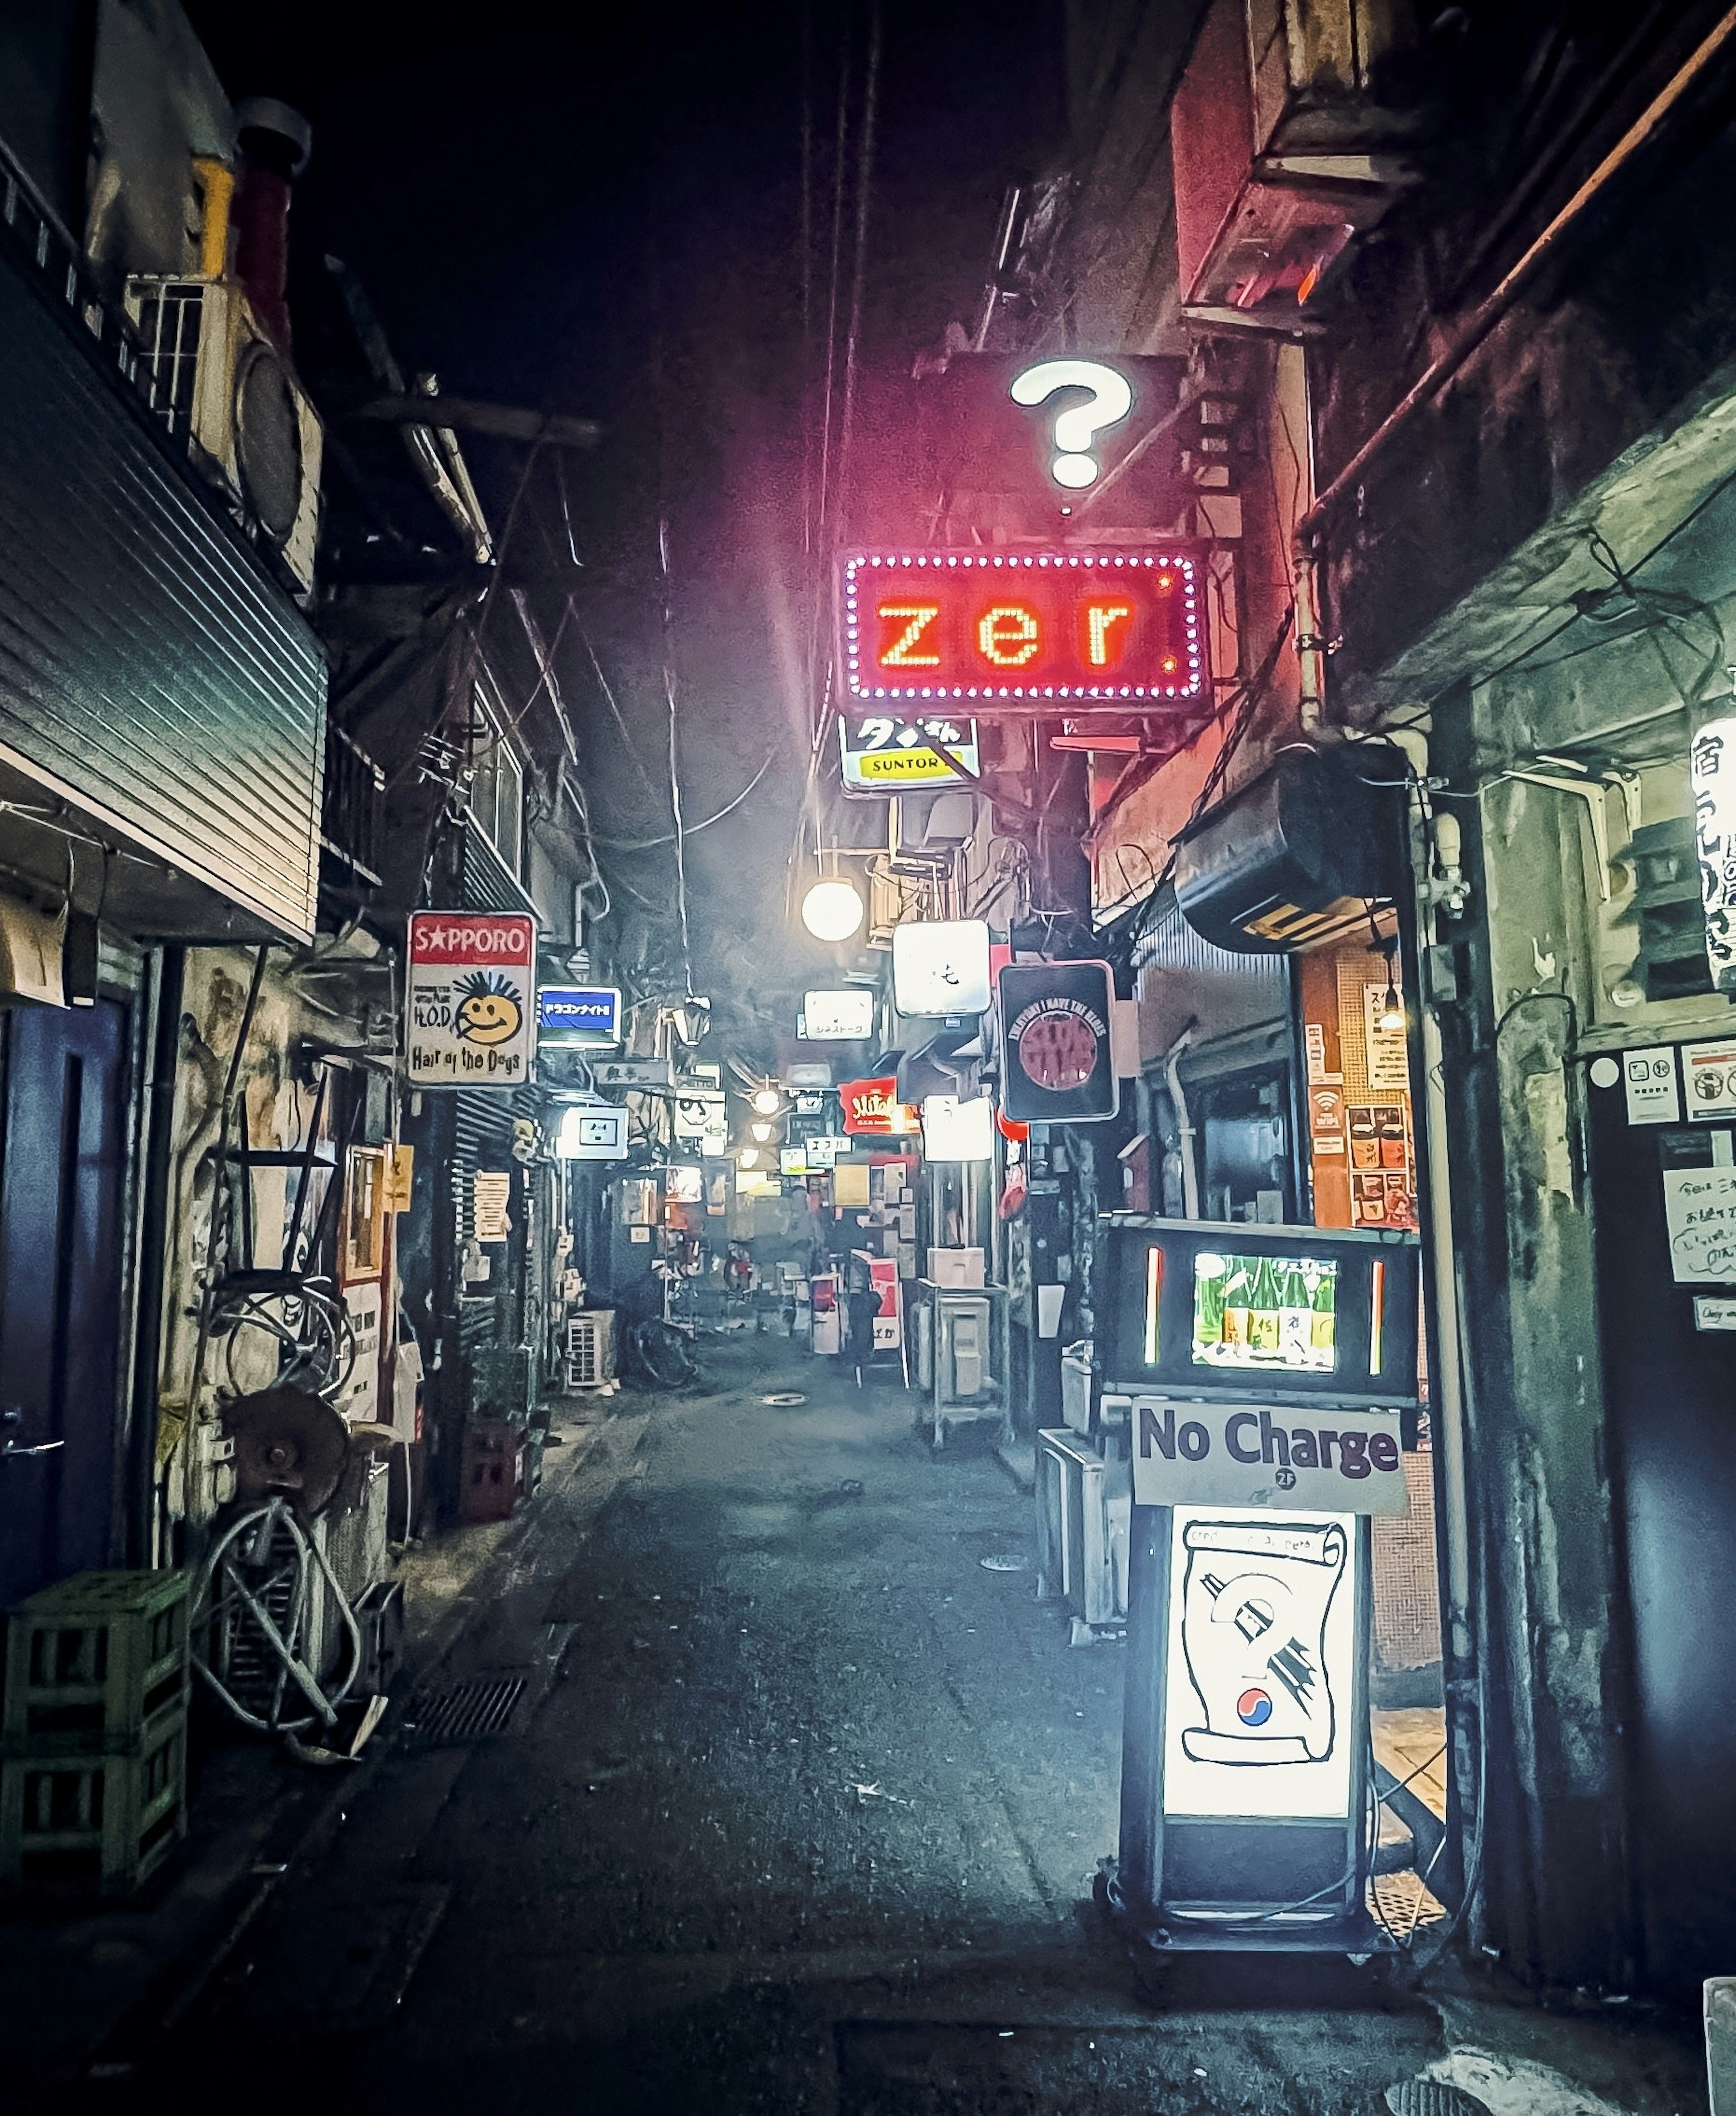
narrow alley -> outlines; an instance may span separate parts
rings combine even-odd
[[[250,2108],[448,2110],[827,2112],[829,2116],[1378,2116],[1391,2083],[1469,2071],[1498,2116],[1669,2116],[1689,2104],[1698,2051],[1667,2030],[1613,2043],[1600,2023],[1532,2021],[1484,1995],[1417,1995],[1341,1959],[1193,1958],[1146,1990],[1089,1896],[1094,1866],[1115,1842],[1123,1645],[1069,1646],[1066,1617],[1035,1599],[1026,1497],[987,1442],[970,1433],[935,1458],[897,1384],[866,1388],[775,1338],[746,1336],[706,1354],[710,1385],[678,1396],[624,1395],[594,1422],[561,1421],[567,1446],[539,1506],[474,1580],[424,1590],[437,1668],[344,1805],[342,1825],[283,1876],[264,1911],[167,2036],[122,2037],[95,2068],[91,2109],[156,2108],[168,2091],[214,2106],[245,2078]],[[466,1740],[416,1731],[443,1691],[505,1679],[526,1683],[502,1732]],[[1488,2085],[1477,2051],[1505,2050]],[[1507,2070],[1528,2042],[1538,2064]]]
[[[411,12],[376,0],[0,0],[0,2116],[1736,2116],[1736,0],[777,0]]]

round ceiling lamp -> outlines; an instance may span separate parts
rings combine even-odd
[[[755,1091],[751,1099],[751,1106],[761,1117],[774,1116],[781,1106],[782,1097],[776,1086],[768,1084]]]
[[[769,1143],[774,1134],[774,1127],[769,1121],[755,1121],[750,1127],[752,1138],[756,1143],[763,1145]]]
[[[801,901],[801,913],[803,924],[810,933],[823,941],[842,942],[852,937],[861,928],[866,911],[862,898],[856,886],[847,879],[835,876],[819,881],[810,888]]]

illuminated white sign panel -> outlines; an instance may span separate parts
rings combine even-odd
[[[857,987],[843,989],[811,991],[804,995],[801,1033],[808,1041],[856,1041],[872,1037],[874,1027],[875,992],[868,987]]]
[[[554,1146],[556,1158],[565,1160],[626,1160],[627,1154],[627,1113],[624,1109],[606,1106],[570,1106],[564,1113]]]
[[[1087,402],[1072,401],[1052,418],[1054,451],[1049,473],[1057,485],[1075,491],[1090,487],[1101,473],[1101,464],[1091,452],[1096,433],[1118,425],[1133,409],[1134,393],[1127,376],[1103,363],[1074,358],[1046,360],[1022,371],[1012,382],[1010,393],[1014,402],[1025,407],[1040,407],[1061,390],[1087,391]]]
[[[672,1164],[666,1171],[666,1194],[668,1202],[686,1204],[699,1204],[704,1197],[702,1172],[700,1167]]]
[[[1690,759],[1707,957],[1715,990],[1736,993],[1736,713],[1727,713],[1702,726],[1692,739]]]
[[[931,1161],[977,1162],[991,1160],[994,1150],[994,1105],[987,1097],[965,1101],[939,1094],[925,1098],[921,1106],[924,1155]]]
[[[533,996],[536,929],[534,920],[522,915],[423,911],[410,915],[406,977],[406,1079],[415,1087],[517,1088],[528,1080],[535,1050],[536,1027]]]
[[[977,1014],[987,1010],[991,996],[989,928],[981,920],[902,923],[893,929],[893,1002],[898,1012],[907,1016],[941,1016]]]
[[[1357,1553],[1354,1519],[1311,1512],[1284,1516],[1229,1508],[1182,1506],[1173,1516],[1164,1749],[1164,1810],[1170,1817],[1348,1819],[1358,1716],[1353,1709]]]

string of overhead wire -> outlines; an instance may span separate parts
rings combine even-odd
[[[806,840],[811,830],[815,856],[820,849],[819,784],[834,709],[827,623],[829,572],[847,499],[868,261],[883,45],[881,0],[870,0],[857,98],[857,20],[847,12],[834,53],[837,84],[827,219],[824,353],[814,343],[813,245],[817,226],[815,101],[816,67],[812,10],[805,12],[801,102],[801,176],[800,212],[803,341],[802,553],[808,600],[804,676],[810,717],[809,755],[787,871],[792,893]],[[849,282],[845,284],[846,230],[849,231]]]

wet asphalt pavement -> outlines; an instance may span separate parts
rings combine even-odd
[[[471,1596],[443,1673],[474,1681],[516,1670],[527,1685],[507,1732],[452,1746],[420,1746],[401,1730],[369,1767],[329,1850],[289,1873],[265,1913],[172,2036],[97,2104],[272,2109],[507,2112],[815,2111],[831,2116],[1025,2116],[1057,2111],[1375,2116],[1384,2087],[1441,2056],[1437,2011],[1341,1962],[1185,1964],[1154,2010],[1088,1902],[1095,1862],[1114,1845],[1123,1646],[1068,1647],[1063,1619],[1034,1602],[1029,1500],[977,1435],[931,1456],[896,1384],[866,1392],[777,1339],[747,1339],[707,1353],[708,1391],[680,1397],[622,1395],[569,1436],[525,1529]],[[793,1387],[809,1400],[779,1409],[760,1396]]]

